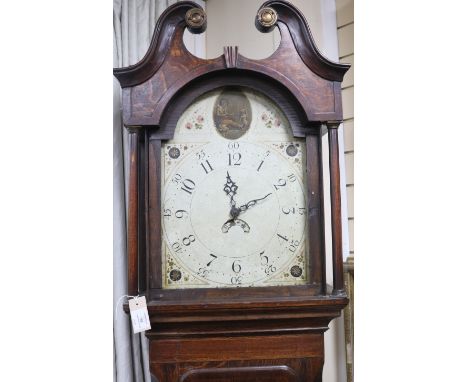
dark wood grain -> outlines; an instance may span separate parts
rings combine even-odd
[[[340,176],[339,153],[338,128],[339,124],[335,123],[330,123],[328,126],[329,150],[330,182],[331,214],[332,240],[333,281],[333,294],[345,294],[344,287],[343,265],[342,244],[342,227],[341,204]]]
[[[201,381],[232,382],[283,382],[287,381],[316,382],[320,382],[323,365],[323,358],[319,357],[313,357],[305,358],[270,359],[260,360],[234,360],[203,362],[179,363],[174,364],[166,363],[150,363],[152,375],[160,382],[166,382],[183,381],[187,382],[187,378],[213,378],[215,375],[217,379],[201,379]],[[189,381],[200,381],[200,379],[188,380]]]
[[[140,140],[138,144],[139,145],[138,170],[139,171],[138,178],[138,188],[139,192],[138,203],[138,290],[143,291],[147,289],[148,273],[148,267],[147,256],[148,252],[147,247],[147,189],[148,180],[147,177],[147,145],[146,132],[144,129],[139,136]]]
[[[170,45],[173,38],[178,36],[173,32],[177,29],[185,29],[185,13],[192,8],[202,9],[201,5],[188,1],[183,1],[175,4],[168,8],[161,14],[155,27],[149,49],[143,58],[137,63],[131,66],[122,68],[114,68],[113,74],[119,81],[122,88],[133,87],[151,78],[158,70],[161,66],[169,52]]]
[[[223,337],[255,336],[291,334],[300,335],[310,333],[320,334],[325,332],[328,328],[329,319],[324,312],[322,316],[316,315],[312,317],[297,317],[291,318],[239,320],[207,321],[175,322],[163,322],[157,319],[153,323],[159,329],[148,334],[150,340],[159,338],[170,339],[175,339],[185,337],[194,338]]]
[[[128,217],[127,222],[128,226],[127,233],[128,273],[128,295],[134,296],[138,294],[138,229],[139,225],[138,212],[138,206],[139,194],[138,190],[139,168],[139,129],[132,129],[129,134],[129,168],[128,191]]]
[[[301,58],[311,71],[317,74],[323,78],[332,81],[342,82],[344,76],[350,65],[330,61],[320,53],[315,43],[307,22],[303,14],[295,6],[288,2],[275,0],[269,0],[262,4],[261,8],[266,7],[272,7],[278,14],[278,25],[281,29],[281,24],[288,28],[289,32],[294,43],[294,47]],[[285,31],[281,30],[283,37]],[[257,29],[261,30],[256,23]]]
[[[323,190],[321,186],[323,184],[322,169],[321,135],[307,135],[306,141],[307,159],[307,219],[309,246],[309,274],[311,284],[317,286],[321,294],[326,294],[325,285],[325,241],[324,237]]]
[[[150,237],[149,196],[149,188],[150,183],[149,176],[149,144],[148,131],[149,130],[145,129],[144,140],[144,149],[145,153],[144,158],[144,191],[144,204],[143,202],[144,210],[142,213],[144,214],[144,221],[145,235],[144,239],[145,243],[145,251],[143,255],[145,259],[145,269],[142,275],[142,279],[144,276],[145,282],[145,287],[141,290],[146,291],[150,285],[150,275],[151,271],[150,262]]]
[[[293,94],[285,87],[279,84],[271,83],[267,77],[233,69],[229,71],[224,71],[199,77],[186,86],[174,96],[164,111],[161,120],[161,124],[159,128],[151,131],[150,139],[155,139],[164,140],[173,138],[176,125],[179,118],[186,109],[195,99],[203,94],[215,89],[233,87],[244,87],[260,93],[267,97],[277,104],[288,119],[295,137],[303,137],[307,134],[319,133],[319,128],[312,124],[308,124],[307,117],[302,107],[297,101]]]
[[[308,334],[296,335],[284,335],[280,336],[272,335],[259,337],[253,336],[245,336],[233,338],[229,337],[210,337],[204,340],[188,338],[176,339],[163,339],[151,341],[150,348],[150,352],[158,354],[158,362],[162,363],[204,361],[212,361],[229,359],[234,360],[269,359],[320,356],[323,345],[323,336],[320,334]]]
[[[146,334],[150,341],[150,364],[152,376],[162,382],[183,381],[187,382],[208,381],[234,382],[265,381],[321,381],[324,358],[323,337],[331,320],[339,316],[348,300],[343,290],[343,281],[338,137],[336,128],[342,119],[341,82],[349,66],[329,61],[317,50],[304,16],[287,1],[271,0],[263,4],[277,11],[281,41],[277,50],[267,59],[253,60],[239,54],[237,47],[225,47],[223,56],[206,60],[193,56],[184,45],[185,16],[188,10],[200,7],[193,2],[181,1],[169,7],[158,20],[148,52],[140,62],[130,67],[113,70],[122,87],[123,121],[129,132],[130,163],[128,185],[128,290],[130,295],[145,293],[152,327]],[[213,89],[244,87],[262,94],[271,99],[286,115],[295,137],[306,139],[308,268],[309,280],[308,285],[265,287],[168,290],[162,288],[161,163],[162,144],[173,137],[178,119],[196,98]],[[332,207],[333,259],[333,290],[326,285],[322,153],[321,135],[328,131],[329,135],[330,190]],[[128,303],[123,308],[128,312]]]
[[[236,367],[211,368],[195,369],[189,371],[183,374],[181,378],[181,382],[222,382],[226,381],[259,382],[269,382],[273,380],[279,382],[299,382],[300,378],[294,370],[288,366],[284,365],[273,366],[253,366],[249,367],[244,366]]]
[[[309,287],[290,287],[291,296],[286,295],[267,298],[262,298],[258,296],[253,297],[252,293],[247,297],[239,297],[235,299],[228,295],[214,298],[208,294],[204,294],[202,290],[162,290],[158,299],[150,295],[148,307],[151,322],[158,324],[163,323],[193,323],[208,322],[212,323],[226,321],[250,321],[255,320],[259,321],[279,320],[299,318],[310,318],[310,324],[323,330],[331,319],[339,316],[341,311],[346,305],[348,301],[345,296],[333,296],[329,290],[326,296],[318,295],[312,295]],[[254,288],[236,288],[242,290],[249,291]],[[125,305],[125,310],[128,311],[128,305]],[[258,290],[267,288],[255,288]]]
[[[149,140],[148,161],[149,172],[148,199],[148,211],[149,227],[148,232],[149,254],[149,280],[148,289],[155,289],[159,290],[162,286],[162,264],[161,253],[162,253],[161,207],[161,141],[157,140]]]
[[[158,23],[152,43],[147,55],[137,64],[127,68],[114,69],[114,73],[123,88],[123,117],[125,125],[160,126],[163,112],[178,92],[194,80],[202,76],[223,71],[239,70],[246,76],[264,76],[272,84],[285,87],[291,92],[304,111],[309,121],[342,120],[342,115],[340,83],[349,65],[331,62],[322,56],[316,48],[307,25],[302,15],[291,4],[281,1],[274,1],[274,6],[278,8],[279,17],[278,26],[282,38],[278,49],[270,57],[260,60],[253,60],[240,55],[235,49],[227,49],[224,55],[217,58],[204,60],[194,56],[187,50],[183,42],[183,33],[185,26],[183,19],[187,10],[194,3],[181,2],[167,9]]]
[[[212,288],[190,289],[161,289],[157,288],[149,289],[147,294],[150,300],[157,301],[158,305],[162,305],[169,301],[177,301],[177,306],[187,301],[194,303],[201,301],[205,304],[216,303],[221,302],[226,303],[253,302],[258,303],[262,301],[275,303],[281,305],[282,301],[289,302],[303,301],[306,297],[314,300],[321,295],[320,288],[316,285],[300,285],[296,286],[282,286],[260,287],[238,288]]]

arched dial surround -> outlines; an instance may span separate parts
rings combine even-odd
[[[164,143],[162,149],[162,198],[163,256],[163,287],[170,288],[236,287],[306,284],[307,280],[306,229],[305,149],[303,140],[293,137],[287,120],[282,112],[266,97],[250,90],[229,88],[213,91],[197,99],[180,117],[173,139]]]

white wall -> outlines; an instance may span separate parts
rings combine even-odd
[[[348,204],[349,249],[350,256],[354,256],[354,158],[354,0],[336,0],[337,27],[339,47],[339,58],[340,62],[350,63],[352,66],[344,78],[342,85],[342,89],[344,120],[344,145],[346,172],[346,189]]]
[[[261,33],[255,28],[254,17],[264,0],[206,0],[206,7],[208,22],[206,37],[207,58],[219,57],[223,52],[223,46],[239,46],[239,52],[244,56],[255,59],[268,57],[278,46],[280,36],[278,30],[271,33]],[[335,4],[334,0],[289,0],[301,10],[308,22],[315,41],[318,47],[323,54],[334,61],[338,61],[338,43]],[[325,361],[323,377],[323,382],[346,382],[343,322],[341,318],[333,321],[325,335]],[[346,193],[345,182],[343,181],[342,193],[343,201],[343,211],[344,257],[348,253]],[[329,221],[327,221],[326,243],[327,247],[327,281],[331,284],[331,233]],[[328,156],[327,140],[325,136],[324,143],[324,164],[328,163]],[[345,179],[344,153],[342,151],[342,179]],[[328,166],[324,165],[324,172],[325,182],[328,183]],[[325,194],[325,204],[329,206],[329,195],[327,187]]]

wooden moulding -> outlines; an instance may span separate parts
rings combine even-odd
[[[139,198],[138,185],[139,176],[138,172],[139,158],[139,146],[138,142],[139,138],[139,129],[132,129],[129,134],[129,180],[128,193],[129,197],[128,202],[128,222],[127,241],[128,263],[128,293],[130,296],[134,296],[138,294],[138,230],[139,226],[138,221],[138,202]]]
[[[313,290],[306,286],[294,287],[254,288],[202,289],[180,290],[159,290],[159,297],[156,290],[149,291],[147,298],[149,299],[148,308],[152,323],[177,323],[231,321],[240,321],[308,318],[326,326],[331,319],[340,315],[340,311],[346,306],[348,299],[344,296],[332,296],[329,289],[326,296],[314,294]],[[268,298],[262,294],[267,289],[271,290],[271,296]],[[128,313],[128,303],[123,307]],[[273,294],[276,289],[277,295]]]
[[[269,58],[254,60],[242,56],[236,47],[225,47],[223,55],[213,59],[201,59],[188,52],[183,42],[185,27],[194,33],[202,33],[206,27],[206,15],[199,5],[188,1],[178,2],[165,10],[158,20],[148,52],[139,63],[126,68],[113,69],[122,87],[123,121],[129,132],[128,265],[128,295],[145,294],[152,327],[146,334],[150,341],[150,366],[153,380],[164,382],[231,381],[255,382],[278,381],[321,381],[324,358],[323,337],[330,321],[339,315],[348,302],[343,283],[339,162],[337,127],[342,119],[341,82],[350,65],[331,62],[318,52],[304,16],[289,2],[278,0],[265,1],[257,14],[256,27],[265,34],[277,26],[281,34],[281,41],[277,50]],[[284,112],[292,128],[292,135],[305,138],[307,153],[307,209],[309,248],[309,285],[236,288],[162,289],[161,184],[161,149],[164,141],[172,138],[179,117],[198,96],[221,87],[245,87],[266,95]],[[329,154],[333,244],[334,290],[326,287],[325,266],[324,201],[322,165],[322,136],[329,130]]]
[[[334,281],[334,295],[326,289],[322,159],[321,136],[327,130],[322,127],[331,121],[335,124],[342,120],[341,82],[350,65],[331,62],[318,52],[304,16],[287,1],[273,0],[264,3],[261,7],[274,9],[274,23],[267,28],[257,23],[258,30],[266,33],[276,26],[281,34],[281,41],[277,50],[267,59],[253,60],[239,54],[237,47],[226,47],[222,56],[206,60],[194,56],[184,47],[183,38],[188,11],[201,15],[200,6],[188,1],[179,2],[166,9],[158,20],[148,52],[140,62],[127,68],[113,69],[122,87],[124,124],[131,130],[130,143],[129,213],[128,217],[129,295],[146,292],[151,320],[161,323],[218,320],[285,319],[289,317],[328,320],[337,316],[347,302],[343,289],[341,234],[339,182],[338,147],[333,130],[330,136],[330,156],[332,207]],[[308,222],[308,234],[313,243],[310,249],[310,285],[289,287],[237,288],[194,290],[162,290],[161,269],[161,226],[160,163],[162,142],[173,137],[178,118],[190,103],[201,94],[225,86],[237,87],[242,86],[265,94],[278,104],[289,120],[295,137],[306,137],[307,152]],[[200,33],[206,26],[206,14],[203,23],[189,27],[192,32]]]
[[[160,178],[161,174],[160,160],[161,156],[161,140],[149,140],[148,159],[148,166],[149,170],[148,177],[148,208],[147,212],[148,216],[148,231],[147,235],[148,243],[148,259],[149,279],[147,284],[149,289],[157,289],[162,287],[162,274],[161,251],[162,242],[161,219],[161,192],[160,188],[161,180]]]
[[[212,361],[180,362],[181,363],[153,361],[150,365],[153,381],[205,382],[230,382],[234,381],[251,382],[318,382],[322,381],[321,377],[323,366],[323,356],[318,356],[302,357],[298,358],[248,359],[231,360],[227,359]],[[251,339],[251,342],[244,344],[249,347],[259,339]],[[156,353],[156,348],[150,347],[150,353]],[[286,345],[295,345],[288,342]],[[180,346],[186,346],[182,342]],[[206,346],[211,346],[207,342]]]
[[[306,139],[307,161],[307,189],[308,215],[309,258],[309,278],[312,285],[317,285],[320,289],[320,294],[325,294],[326,279],[325,266],[325,246],[323,190],[321,186],[323,184],[322,163],[322,140],[320,135],[307,135]]]
[[[341,195],[340,180],[339,153],[338,128],[339,124],[335,123],[328,124],[329,152],[330,182],[331,216],[332,240],[333,283],[333,294],[340,295],[346,295],[344,288],[342,237]]]
[[[179,2],[168,8],[159,19],[148,52],[140,62],[129,67],[114,69],[114,74],[123,88],[123,116],[125,125],[159,126],[163,112],[176,94],[191,81],[205,75],[236,70],[246,75],[263,75],[272,83],[284,86],[294,95],[304,112],[309,122],[336,120],[342,120],[341,91],[340,84],[349,65],[332,62],[322,56],[316,47],[304,16],[287,1],[266,1],[262,6],[274,8],[278,15],[276,25],[281,33],[281,41],[277,50],[267,59],[253,60],[239,54],[237,48],[227,47],[222,56],[214,59],[203,59],[193,56],[186,48],[183,42],[183,32],[186,27],[185,16],[191,8],[200,8],[197,4],[190,2]]]
[[[165,109],[161,118],[161,125],[157,128],[149,128],[150,140],[156,139],[161,140],[172,139],[179,117],[193,101],[203,94],[220,87],[227,88],[235,88],[244,87],[263,94],[277,104],[287,118],[291,126],[294,137],[305,137],[306,134],[321,134],[320,125],[315,124],[311,125],[308,121],[303,109],[294,96],[285,86],[269,81],[267,77],[259,74],[246,73],[236,69],[228,71],[222,71],[202,76],[190,82],[173,97],[171,102]]]
[[[175,340],[169,339],[151,342],[151,351],[158,353],[158,362],[165,363],[191,361],[213,361],[227,359],[256,359],[294,358],[297,356],[309,356],[307,357],[319,356],[323,345],[322,339],[320,334],[311,334],[303,335],[292,334],[285,335],[280,338],[273,336],[265,336],[255,350],[250,352],[249,346],[254,337],[245,336],[238,338],[234,341],[228,337],[216,337],[210,338],[210,345],[207,349],[205,343],[196,339]],[[223,348],[222,354],[218,349]]]

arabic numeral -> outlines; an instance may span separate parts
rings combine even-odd
[[[191,235],[188,236],[183,238],[182,240],[182,244],[185,246],[189,246],[191,243],[195,242],[195,236],[191,234]],[[182,248],[179,242],[174,242],[172,245],[172,249],[176,252],[180,252],[182,249]]]
[[[172,249],[176,252],[180,252],[182,249],[179,242],[174,242],[171,247],[172,247]]]
[[[287,237],[280,235],[282,234],[277,233],[277,236],[285,241],[289,245],[288,249],[292,252],[295,252],[298,247],[300,243],[298,240],[291,239],[290,241]]]
[[[195,188],[195,182],[190,179],[185,179],[182,183],[181,190],[182,190],[188,193],[188,194],[192,194],[192,193]]]
[[[270,275],[276,271],[276,267],[273,266],[273,265],[269,265],[265,267],[265,274],[269,276]]]
[[[183,190],[190,194],[191,194],[195,187],[195,182],[190,179],[184,179],[182,182],[182,176],[178,173],[174,175],[174,177],[170,180],[174,183],[178,185],[181,183],[182,183],[181,188]]]
[[[264,255],[265,251],[262,251],[260,254],[260,263],[262,267],[264,270],[265,274],[270,275],[276,271],[276,267],[274,265],[270,264],[269,265],[269,260],[268,256]]]
[[[228,149],[232,150],[236,150],[239,149],[239,143],[237,142],[232,142],[228,143]]]
[[[199,271],[198,269],[197,275],[203,278],[206,278],[208,274],[209,271],[205,268],[199,268]]]
[[[181,175],[177,173],[178,174],[173,175],[175,176],[170,180],[174,183],[177,184],[179,184],[180,180],[181,182],[182,177]]]
[[[286,180],[282,179],[283,178],[280,178],[277,183],[278,184],[274,184],[275,189],[278,190],[280,186],[281,187],[284,187],[286,184]]]
[[[280,186],[281,187],[284,187],[286,184],[287,183],[285,179],[281,178],[279,178],[277,184],[274,184],[275,189],[278,190]],[[288,181],[291,182],[291,183],[296,181],[297,179],[295,175],[293,174],[291,174],[287,176]]]
[[[188,214],[189,213],[185,210],[177,210],[174,214],[175,217],[179,219],[183,218],[185,213],[187,216]],[[172,215],[172,213],[170,209],[164,209],[164,217],[171,217]]]
[[[235,276],[231,277],[231,284],[236,285],[240,285],[242,282],[242,277],[240,276]]]
[[[297,208],[297,209],[294,207],[282,207],[282,212],[287,215],[291,213],[291,214],[295,214],[297,213],[300,215],[304,215],[305,213],[305,208]]]
[[[229,158],[229,166],[235,165],[233,166],[238,166],[240,165],[241,155],[242,154],[238,153],[239,152],[231,154],[231,153],[228,154]]]
[[[262,160],[259,165],[257,169],[257,172],[259,172],[264,162],[264,160]]]
[[[296,181],[297,178],[296,177],[294,174],[290,174],[289,176],[288,174],[288,179],[291,183],[292,182]]]
[[[196,153],[196,155],[199,160],[203,160],[205,158],[206,154],[204,151],[205,150],[200,150],[200,151]]]
[[[260,254],[260,262],[262,266],[266,266],[268,264],[269,260],[268,256],[264,255],[265,251],[262,251]]]
[[[266,152],[262,160],[257,168],[257,172],[259,172],[261,168],[264,163],[265,159],[270,155],[270,151],[266,151]]]
[[[174,215],[175,217],[179,219],[184,217],[184,214],[187,214],[188,216],[188,212],[185,210],[177,210]]]
[[[288,238],[278,233],[277,232],[277,236],[282,239],[286,241],[287,243],[288,239]]]
[[[184,246],[188,246],[192,243],[195,242],[195,236],[191,234],[191,235],[187,236],[189,237],[185,237],[182,239],[182,243]]]
[[[212,262],[216,259],[217,259],[217,256],[213,254],[210,254],[211,258],[212,257],[214,258],[208,262],[207,265],[208,266],[210,266]]]
[[[205,161],[203,162],[205,163],[200,163],[200,164],[205,172],[207,174],[212,171],[214,170],[212,166],[208,160],[207,160]]]
[[[299,241],[295,240],[291,240],[291,242],[289,246],[289,251],[294,252],[295,252],[297,248],[299,245]]]
[[[239,273],[241,270],[241,266],[239,262],[239,260],[235,260],[232,265],[232,269],[235,273]]]

